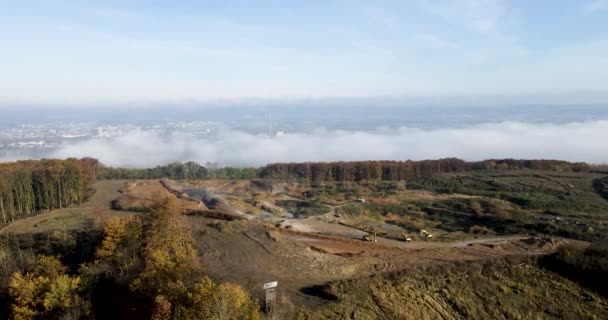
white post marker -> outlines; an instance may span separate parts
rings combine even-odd
[[[275,290],[278,285],[278,280],[273,282],[266,283],[262,286],[265,291],[265,298],[266,310],[268,313],[272,312],[272,311],[274,307],[274,303],[276,298],[276,294]]]
[[[274,282],[265,283],[263,286],[263,289],[267,289],[276,288],[278,284],[278,281],[274,281]]]

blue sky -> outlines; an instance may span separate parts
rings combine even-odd
[[[62,1],[0,0],[0,105],[26,104],[173,103],[217,100],[363,98],[460,97],[494,99],[515,97],[564,102],[608,101],[608,0],[442,0],[378,1],[332,0],[322,1]]]

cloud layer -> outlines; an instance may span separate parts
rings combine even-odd
[[[58,158],[91,156],[100,159],[105,165],[131,167],[149,167],[176,161],[218,162],[221,166],[259,166],[274,162],[373,160],[414,160],[456,157],[468,160],[478,160],[492,158],[502,158],[555,159],[596,163],[608,163],[608,150],[604,147],[608,138],[608,120],[565,124],[535,124],[516,122],[490,123],[463,128],[426,130],[416,128],[382,129],[372,132],[317,129],[310,133],[295,133],[273,138],[263,135],[256,135],[234,130],[222,130],[212,138],[203,138],[188,134],[176,132],[165,135],[152,131],[134,131],[115,139],[96,139],[65,147],[51,155]]]

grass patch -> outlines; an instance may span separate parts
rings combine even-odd
[[[321,291],[327,295],[334,296],[339,300],[318,308],[301,309],[295,319],[463,319],[599,319],[608,317],[608,301],[601,296],[565,278],[537,266],[533,259],[507,259],[482,262],[473,262],[439,265],[413,269],[402,273],[333,283]]]

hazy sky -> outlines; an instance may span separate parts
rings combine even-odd
[[[0,106],[17,103],[46,104],[77,104],[119,102],[172,102],[223,99],[273,99],[447,96],[542,96],[562,100],[584,96],[608,96],[608,0],[508,0],[314,1],[130,1],[0,0]]]

